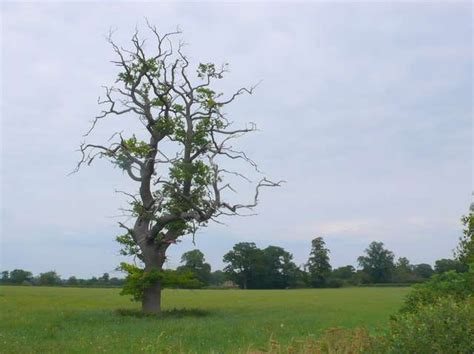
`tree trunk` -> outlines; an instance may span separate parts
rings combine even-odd
[[[142,301],[142,312],[146,314],[153,314],[157,315],[161,313],[161,298],[162,284],[160,279],[147,288],[144,289]],[[145,271],[162,271],[164,262],[166,258],[165,253],[169,245],[165,244],[160,247],[151,247],[144,252],[145,257],[144,261],[145,265]]]
[[[157,281],[156,283],[149,287],[144,289],[143,297],[142,302],[142,312],[146,314],[155,314],[157,315],[161,313],[161,282]]]

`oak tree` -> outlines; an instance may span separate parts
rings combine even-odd
[[[195,249],[190,251],[186,252],[182,255],[181,260],[182,265],[177,268],[177,272],[190,272],[195,275],[196,279],[199,281],[201,286],[204,286],[209,284],[211,273],[211,268],[210,264],[205,262],[205,258],[203,253],[199,249]]]
[[[218,91],[215,86],[216,82],[222,79],[228,70],[228,65],[218,66],[212,63],[199,63],[194,66],[184,53],[183,43],[177,40],[180,30],[163,34],[147,22],[147,27],[153,39],[150,43],[143,41],[136,30],[131,40],[131,48],[122,48],[109,36],[108,40],[116,55],[115,63],[119,71],[114,85],[105,87],[105,98],[98,101],[106,108],[93,120],[88,136],[101,120],[123,115],[138,121],[142,127],[139,131],[113,132],[111,140],[105,143],[83,143],[80,148],[82,156],[76,169],[84,165],[89,165],[97,158],[106,158],[124,171],[137,185],[137,192],[124,192],[130,199],[130,214],[133,218],[133,223],[118,223],[125,233],[116,239],[123,245],[123,254],[134,256],[140,260],[143,268],[123,263],[122,268],[128,272],[128,292],[136,291],[134,297],[140,299],[144,313],[159,313],[161,308],[161,289],[170,280],[171,274],[163,270],[167,249],[185,235],[193,234],[198,228],[223,215],[233,216],[257,206],[261,187],[280,186],[263,176],[254,183],[254,193],[248,202],[242,203],[231,202],[227,194],[235,191],[228,178],[233,176],[251,182],[242,170],[236,171],[226,166],[226,162],[234,163],[238,160],[244,161],[258,172],[257,164],[243,152],[233,146],[234,139],[256,130],[254,122],[235,129],[223,110],[241,95],[252,94],[255,87],[243,87],[228,95]]]
[[[384,248],[384,243],[373,241],[365,251],[366,255],[358,257],[358,262],[363,272],[369,276],[371,282],[376,283],[386,283],[391,281],[395,266],[394,261],[394,253]]]
[[[229,278],[244,289],[252,289],[259,288],[263,280],[262,277],[264,273],[265,265],[262,250],[257,247],[254,242],[241,242],[234,245],[232,250],[227,253],[223,256],[223,262],[227,264],[224,269]]]

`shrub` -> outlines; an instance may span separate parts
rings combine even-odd
[[[123,295],[132,295],[133,300],[138,301],[142,301],[144,290],[156,281],[160,281],[162,287],[198,288],[200,285],[199,281],[195,278],[193,273],[187,272],[178,272],[171,270],[164,270],[160,271],[156,270],[152,271],[146,271],[134,265],[125,263],[121,263],[120,268],[123,271],[127,273],[124,286],[120,294]]]
[[[474,268],[472,265],[468,273],[458,273],[451,271],[437,275],[435,275],[428,281],[421,285],[415,286],[413,290],[409,293],[401,310],[401,312],[415,312],[419,306],[435,303],[439,298],[448,296],[457,301],[461,301],[473,295],[474,293]]]
[[[399,314],[391,320],[389,327],[383,335],[379,337],[377,341],[373,343],[373,351],[381,353],[416,353],[420,354],[443,353],[474,353],[474,304],[471,298],[459,302],[450,297],[439,298],[437,303],[418,306],[416,312]]]
[[[326,287],[329,288],[339,288],[343,286],[344,284],[343,280],[336,278],[330,278],[327,282]]]

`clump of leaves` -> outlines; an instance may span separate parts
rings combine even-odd
[[[139,247],[133,239],[131,234],[128,231],[127,233],[120,235],[116,237],[116,241],[122,245],[122,249],[120,250],[120,254],[126,256],[130,255],[131,256],[138,256],[140,259],[141,251]]]
[[[131,295],[133,300],[140,301],[143,299],[144,290],[150,287],[158,281],[160,282],[162,287],[198,288],[201,285],[192,272],[177,272],[173,270],[158,270],[146,271],[138,266],[122,262],[120,265],[119,269],[127,273],[125,280],[125,284],[120,294],[123,295]]]
[[[474,303],[472,298],[468,298],[462,301],[457,301],[450,296],[439,298],[435,303],[418,306],[416,312],[400,314],[391,319],[389,328],[383,336],[382,341],[383,352],[388,353],[474,353]]]
[[[474,264],[471,264],[469,271],[464,273],[458,273],[454,271],[447,272],[433,276],[430,280],[422,284],[415,286],[413,290],[409,293],[401,310],[404,313],[413,313],[417,311],[420,306],[434,303],[440,298],[448,296],[453,300],[460,301],[474,296]]]

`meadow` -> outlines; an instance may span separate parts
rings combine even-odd
[[[330,289],[273,290],[165,290],[163,296],[165,315],[161,318],[135,316],[140,305],[120,295],[118,289],[0,286],[0,353],[79,353],[102,352],[118,353],[161,352],[229,353],[267,350],[272,339],[282,344],[288,344],[296,340],[319,337],[326,329],[333,327],[354,328],[362,325],[372,332],[387,323],[390,315],[397,311],[409,288],[352,288]]]

